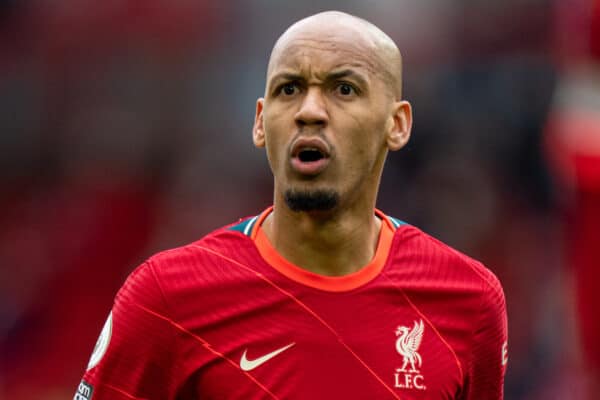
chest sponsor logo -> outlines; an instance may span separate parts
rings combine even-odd
[[[422,365],[422,358],[418,351],[421,344],[424,332],[424,325],[422,320],[415,321],[412,328],[405,326],[398,326],[395,333],[397,337],[395,345],[397,353],[402,357],[402,366],[396,369],[394,376],[394,387],[401,389],[426,390],[424,376],[419,372]]]
[[[240,360],[240,368],[245,371],[250,371],[258,367],[281,353],[293,346],[296,343],[292,343],[262,356],[251,360],[247,358],[247,348],[244,352]]]
[[[74,396],[72,400],[91,400],[92,398],[93,391],[93,387],[89,384],[86,382],[82,380],[79,385],[77,391]]]
[[[100,361],[104,355],[108,347],[112,333],[112,311],[108,317],[105,323],[98,339],[96,343],[92,354],[88,363],[87,369],[88,371],[96,366]]]

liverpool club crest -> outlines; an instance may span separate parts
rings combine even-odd
[[[397,337],[395,346],[397,351],[402,358],[402,366],[396,369],[395,378],[395,387],[405,389],[410,389],[425,390],[424,379],[420,373],[420,369],[422,365],[422,358],[418,351],[421,344],[424,332],[424,325],[422,320],[415,321],[412,328],[405,326],[398,326],[395,333]]]

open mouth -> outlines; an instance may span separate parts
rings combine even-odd
[[[330,161],[330,148],[326,142],[318,138],[299,138],[294,144],[291,154],[291,166],[296,172],[303,175],[314,176],[320,174],[326,168]]]
[[[325,158],[325,156],[320,150],[313,148],[305,148],[301,150],[300,150],[297,156],[300,161],[303,162],[313,162]]]

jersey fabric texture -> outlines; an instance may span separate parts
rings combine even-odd
[[[437,241],[416,228],[376,211],[382,225],[375,256],[369,264],[355,273],[340,277],[317,275],[292,264],[277,253],[261,229],[262,220],[271,212],[271,207],[260,215],[220,229],[189,245],[157,254],[135,270],[128,278],[116,297],[112,311],[99,339],[75,398],[88,400],[167,399],[404,399],[501,399],[506,362],[507,326],[504,295],[496,277],[481,264]]]

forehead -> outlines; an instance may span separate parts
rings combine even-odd
[[[343,30],[335,32],[318,31],[293,33],[281,40],[276,46],[271,57],[268,74],[269,77],[282,70],[291,70],[302,73],[317,74],[343,67],[357,69],[368,75],[378,75],[382,69],[381,62],[374,45],[356,32]]]

